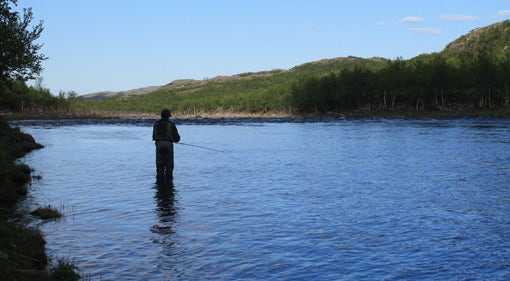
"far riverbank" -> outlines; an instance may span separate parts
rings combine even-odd
[[[225,111],[203,112],[193,114],[189,114],[178,112],[172,112],[172,118],[179,120],[217,120],[227,119],[260,120],[291,120],[308,121],[328,119],[348,118],[414,118],[437,119],[460,118],[510,118],[510,110],[500,109],[495,110],[460,110],[438,111],[369,111],[333,112],[298,113],[276,112],[233,112]],[[42,114],[34,112],[0,113],[6,121],[20,120],[46,120],[99,119],[158,119],[160,112],[111,112],[75,112],[72,114]]]

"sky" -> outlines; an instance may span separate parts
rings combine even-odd
[[[387,0],[383,1],[361,0],[146,0],[18,0],[17,10],[31,7],[34,14],[33,24],[43,20],[44,31],[37,42],[44,45],[41,52],[50,58],[43,62],[42,85],[56,95],[61,91],[73,91],[80,95],[102,91],[122,91],[150,86],[163,86],[177,79],[204,79],[218,76],[277,69],[288,69],[307,62],[330,58],[352,56],[365,58],[378,57],[393,59],[400,57],[408,59],[421,54],[439,52],[450,42],[476,28],[510,19],[510,0],[481,0]]]

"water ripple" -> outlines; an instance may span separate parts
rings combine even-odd
[[[177,145],[174,187],[161,189],[154,186],[154,148],[150,138],[152,120],[115,120],[101,124],[81,120],[78,125],[70,121],[18,123],[46,147],[28,155],[24,160],[44,177],[30,186],[30,196],[20,210],[30,210],[29,204],[40,202],[63,206],[65,218],[40,225],[46,237],[50,255],[70,257],[85,274],[92,274],[92,279],[133,280],[259,280],[510,280],[510,149],[510,122],[504,119],[488,120],[466,119],[440,120],[347,120],[339,118],[309,122],[302,120],[229,120],[224,127],[218,120],[184,121],[178,126],[184,141],[227,151],[222,153]]]

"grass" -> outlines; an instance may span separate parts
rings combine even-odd
[[[40,207],[31,212],[32,215],[40,218],[44,220],[55,219],[62,217],[62,214],[55,208],[50,205],[49,205],[45,207]]]
[[[75,281],[82,279],[80,275],[77,273],[78,269],[73,263],[64,259],[58,259],[57,261],[57,265],[51,269],[50,270],[51,278],[54,280],[63,280],[72,281],[77,280]]]
[[[0,265],[0,276],[5,277],[3,280],[31,280],[29,276],[36,272],[41,273],[45,268],[48,262],[45,252],[45,242],[41,233],[39,230],[30,228],[0,220],[0,251],[2,258]]]

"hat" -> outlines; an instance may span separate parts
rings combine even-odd
[[[170,110],[166,109],[163,109],[161,113],[161,118],[164,119],[169,119],[167,118],[171,117],[171,113]]]

